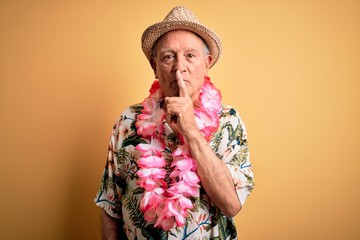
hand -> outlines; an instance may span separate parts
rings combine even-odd
[[[166,119],[168,123],[175,123],[180,133],[186,137],[187,133],[191,133],[191,130],[198,130],[196,123],[194,114],[193,103],[191,98],[188,92],[184,81],[181,74],[180,70],[176,70],[176,77],[179,90],[179,97],[169,97],[165,98]]]

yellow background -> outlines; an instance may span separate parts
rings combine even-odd
[[[210,72],[213,81],[222,91],[224,103],[230,104],[238,109],[247,126],[256,185],[255,189],[236,219],[240,239],[360,239],[359,147],[360,95],[360,2],[347,0],[339,1],[275,1],[260,0],[244,1],[195,1],[156,0],[150,1],[15,1],[2,0],[0,4],[0,143],[1,165],[0,239],[100,239],[99,210],[92,202],[98,187],[105,162],[107,146],[113,122],[120,112],[128,105],[141,101],[145,97],[153,79],[153,74],[140,48],[140,37],[146,27],[164,18],[173,6],[182,4],[193,10],[201,21],[216,31],[224,44],[222,59]]]

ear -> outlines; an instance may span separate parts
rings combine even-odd
[[[158,78],[157,73],[157,68],[155,59],[153,57],[149,59],[151,60],[149,61],[152,68],[154,72],[155,78],[157,79]]]
[[[205,61],[206,73],[208,71],[213,60],[212,55],[208,55],[205,57]]]

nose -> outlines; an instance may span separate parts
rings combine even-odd
[[[176,61],[174,67],[174,72],[177,72],[175,71],[180,70],[180,72],[186,72],[186,65],[185,60],[183,56],[177,56]]]

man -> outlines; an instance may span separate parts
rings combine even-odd
[[[237,233],[232,217],[238,213],[254,185],[247,145],[245,127],[235,109],[221,104],[221,94],[210,81],[208,71],[217,61],[221,52],[220,40],[215,33],[201,24],[190,10],[183,7],[175,7],[162,21],[147,28],[142,37],[142,48],[151,65],[156,79],[151,87],[149,96],[142,103],[131,106],[124,111],[115,124],[110,142],[108,158],[100,188],[95,198],[96,204],[102,208],[102,227],[103,239],[237,239]]]

